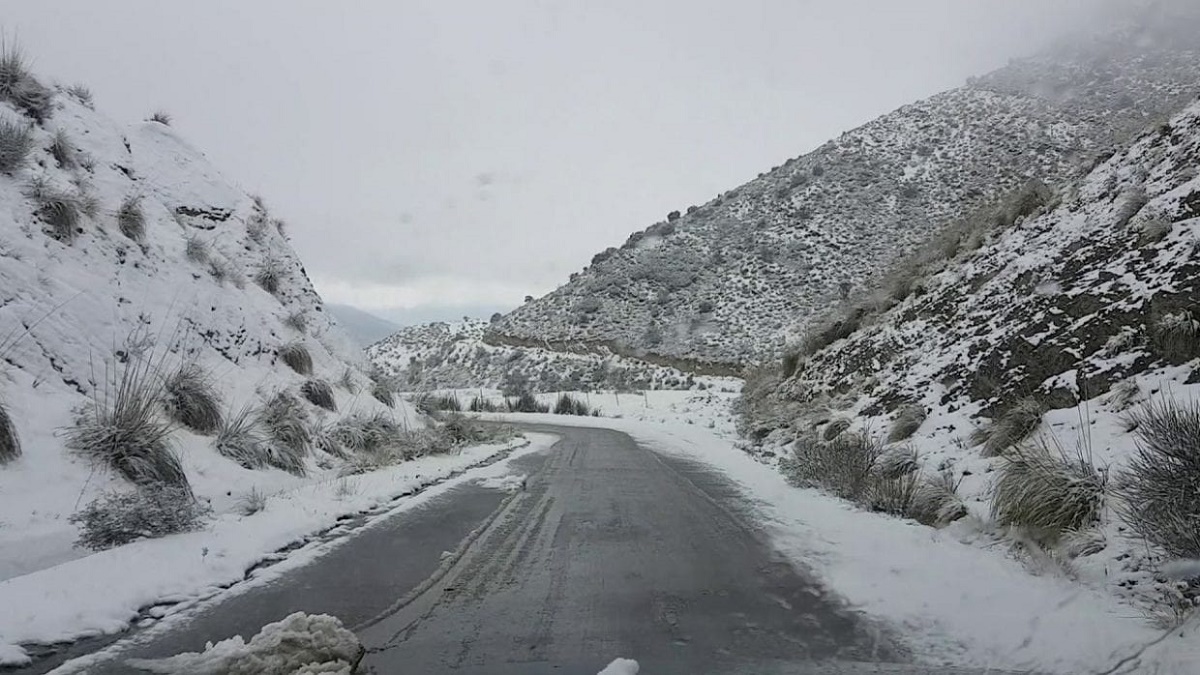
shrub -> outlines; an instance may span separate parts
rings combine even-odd
[[[386,379],[381,377],[373,380],[371,387],[371,396],[389,408],[395,408],[395,390],[391,382]]]
[[[202,265],[210,262],[210,253],[208,244],[199,235],[191,235],[186,239],[185,248],[185,254],[188,260]],[[228,274],[223,269],[220,273],[222,279]]]
[[[1130,190],[1122,195],[1121,202],[1116,212],[1116,220],[1114,224],[1115,229],[1124,229],[1134,217],[1143,210],[1143,209],[1150,201],[1144,188],[1139,187]]]
[[[1165,220],[1159,219],[1152,219],[1142,224],[1140,228],[1137,243],[1139,247],[1145,247],[1158,242],[1165,238],[1172,230],[1173,224]]]
[[[310,352],[303,343],[298,341],[285,344],[278,349],[278,357],[295,372],[301,375],[311,375],[313,370],[313,364]]]
[[[314,405],[333,412],[337,412],[337,407],[331,386],[323,380],[317,379],[309,379],[301,385],[300,390],[304,398]]]
[[[358,381],[353,368],[346,366],[338,380],[338,385],[353,395],[358,393],[359,389]]]
[[[283,320],[283,324],[287,327],[301,333],[305,332],[308,326],[308,316],[303,310],[298,310],[291,313]]]
[[[1196,321],[1191,311],[1181,310],[1181,311],[1162,315],[1152,324],[1151,341],[1157,352],[1164,358],[1172,362],[1181,363],[1196,357],[1200,348],[1200,321]]]
[[[148,359],[139,363],[131,362],[124,368],[118,382],[105,384],[103,391],[97,393],[88,408],[66,432],[66,446],[97,464],[107,466],[138,486],[174,487],[190,490],[180,459],[170,446],[170,436],[173,430],[172,423],[159,415],[162,405],[162,385]]]
[[[308,417],[299,399],[285,391],[279,391],[256,413],[256,422],[272,442],[267,444],[268,455],[266,463],[297,475],[305,475],[304,457],[308,454],[312,439],[308,424]]]
[[[216,432],[221,424],[220,398],[206,372],[197,364],[192,363],[183,366],[165,379],[163,389],[163,402],[168,415],[174,421],[198,433],[207,435]]]
[[[497,412],[500,408],[500,407],[481,396],[474,396],[469,405],[469,411],[474,412]]]
[[[269,293],[273,295],[277,294],[280,290],[285,271],[282,262],[277,258],[273,256],[267,256],[259,268],[255,276],[255,280],[258,285]]]
[[[799,352],[795,351],[789,351],[784,354],[781,363],[781,375],[784,380],[790,378],[795,374],[799,367],[801,360],[801,356]]]
[[[421,412],[425,414],[432,414],[439,411],[457,412],[461,412],[462,408],[456,396],[452,395],[434,396],[429,394],[418,397],[414,403],[416,408]]]
[[[252,487],[251,490],[240,498],[237,503],[237,511],[244,516],[250,516],[256,514],[265,510],[267,503],[267,496],[255,487]]]
[[[270,453],[268,448],[269,440],[256,423],[255,411],[250,406],[245,406],[238,412],[224,415],[213,446],[219,454],[236,462],[245,469],[258,469],[267,466]]]
[[[62,169],[69,170],[76,168],[78,164],[76,156],[76,151],[64,130],[60,129],[53,136],[50,147],[50,152]]]
[[[0,119],[0,172],[11,174],[25,165],[33,146],[33,137],[31,125],[13,122],[6,119]]]
[[[161,124],[166,126],[170,126],[173,117],[167,112],[159,110],[154,112],[148,119],[147,121]]]
[[[1195,402],[1180,404],[1168,399],[1148,403],[1131,415],[1136,423],[1137,452],[1117,480],[1116,491],[1120,499],[1120,511],[1133,530],[1174,557],[1186,559],[1200,559],[1200,474],[1200,406]]]
[[[0,400],[0,465],[4,464],[15,459],[21,455],[21,444],[13,421],[5,405]]]
[[[94,109],[94,99],[92,91],[85,85],[77,83],[71,86],[66,89],[67,93],[78,100],[81,104],[90,109]]]
[[[71,516],[69,520],[80,527],[80,533],[76,546],[98,551],[120,546],[142,539],[153,538],[200,529],[211,512],[209,507],[197,501],[188,490],[181,487],[145,487],[134,492],[109,492],[92,501],[81,511]]]
[[[999,456],[1011,447],[1026,439],[1038,426],[1046,410],[1045,405],[1033,398],[1026,398],[1020,400],[989,424],[976,430],[972,435],[972,444],[982,445],[982,456],[987,457]]]
[[[0,98],[9,102],[37,122],[45,121],[51,114],[52,93],[35,79],[29,70],[27,61],[22,51],[14,46],[0,45]]]
[[[906,405],[900,409],[888,435],[887,442],[896,442],[908,439],[918,430],[925,420],[927,414],[923,406],[916,405]]]
[[[807,437],[797,438],[791,457],[784,458],[779,464],[791,484],[808,487],[821,487],[842,498],[854,500],[860,500],[870,487],[873,469],[882,452],[882,448],[864,434],[842,434],[833,441],[820,441]]]
[[[61,241],[68,242],[73,241],[78,232],[80,217],[80,210],[78,200],[71,195],[46,188],[40,185],[36,185],[31,188],[30,195],[34,200],[37,207],[37,214],[50,228],[50,235]]]
[[[118,227],[123,235],[136,242],[143,242],[145,235],[145,217],[141,205],[141,197],[132,195],[124,198],[117,212]]]
[[[915,449],[911,447],[904,447],[890,450],[881,455],[877,464],[877,470],[880,476],[886,479],[895,479],[917,473],[919,469],[919,458]]]
[[[565,415],[587,416],[591,414],[590,409],[584,401],[577,399],[566,393],[562,393],[559,397],[553,410],[554,414]]]
[[[830,421],[825,427],[822,433],[823,440],[828,441],[832,441],[851,427],[851,420],[844,418],[839,418]]]
[[[530,392],[526,390],[520,393],[513,399],[507,401],[509,412],[536,413],[548,413],[550,410],[549,406],[538,402],[537,398]]]
[[[491,439],[492,435],[487,426],[461,414],[452,414],[447,416],[443,423],[443,429],[449,436],[452,442],[456,444],[469,444],[482,443]]]
[[[907,516],[925,525],[933,527],[941,527],[964,517],[969,513],[957,494],[957,484],[952,474],[946,470],[934,477],[922,477],[918,485],[908,509]]]
[[[99,198],[87,191],[81,191],[77,199],[79,210],[83,215],[89,218],[95,219],[99,213],[100,209],[100,203]]]
[[[1036,541],[1054,544],[1065,533],[1079,530],[1098,522],[1104,502],[1106,480],[1082,452],[1070,457],[1060,446],[1054,452],[1046,442],[1019,445],[1004,458],[999,470],[999,477],[994,487],[991,513],[1001,526],[1022,528]]]
[[[251,215],[246,222],[247,234],[251,240],[256,243],[261,244],[265,241],[269,223],[266,217],[265,213],[258,212]]]
[[[802,356],[810,356],[840,340],[849,337],[859,330],[866,312],[864,307],[855,307],[843,316],[828,319],[812,328],[801,341],[800,352]]]
[[[358,453],[375,453],[397,443],[401,432],[395,422],[384,414],[375,414],[370,416],[356,415],[341,419],[330,428],[330,436],[344,449]]]

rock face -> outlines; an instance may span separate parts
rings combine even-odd
[[[746,364],[777,355],[787,339],[801,331],[821,309],[860,288],[947,222],[1016,190],[1033,179],[1052,185],[1078,177],[1118,142],[1181,109],[1200,92],[1200,44],[1182,23],[1142,26],[1019,61],[961,87],[899,109],[765,173],[746,184],[632,235],[622,247],[602,251],[573,280],[542,298],[527,303],[488,328],[494,339],[547,341],[554,349],[600,345],[629,356],[659,355],[692,364]]]

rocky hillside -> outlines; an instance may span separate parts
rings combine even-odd
[[[453,323],[442,322],[406,327],[388,338],[368,347],[367,356],[380,371],[393,378],[399,387],[412,391],[466,388],[500,389],[511,392],[528,389],[536,392],[610,390],[680,389],[703,388],[720,384],[719,378],[700,377],[673,367],[619,356],[601,347],[584,352],[559,351],[531,345],[517,345],[498,342],[488,335],[488,323],[477,319]]]
[[[928,245],[891,275],[889,284],[844,302],[836,315],[815,326],[782,364],[755,374],[741,403],[742,432],[765,452],[805,461],[828,442],[859,431],[926,476],[944,475],[952,488],[979,522],[1018,527],[1018,544],[1028,550],[1037,541],[1070,573],[1122,592],[1142,588],[1165,555],[1197,557],[1200,547],[1164,531],[1155,514],[1132,517],[1143,500],[1128,497],[1148,483],[1131,472],[1141,462],[1181,462],[1158,479],[1192,481],[1196,429],[1187,412],[1200,394],[1200,176],[1200,104],[1194,104],[1098,164],[1085,178],[1062,189],[1011,226],[986,209]],[[1195,604],[1200,581],[1182,589],[1155,587],[1156,598],[1140,597],[1157,613]],[[1189,497],[1171,501],[1186,519],[1196,503],[1193,481]]]
[[[596,254],[591,264],[558,289],[513,311],[490,330],[497,339],[543,341],[556,350],[596,344],[627,355],[653,354],[698,363],[743,364],[777,353],[787,336],[801,330],[820,309],[866,283],[955,216],[998,198],[1034,179],[1053,185],[1085,171],[1113,143],[1180,109],[1200,92],[1200,42],[1188,23],[1144,26],[1018,61],[956,89],[907,106],[845,134],[809,154],[791,159],[740,187],[632,235],[624,245]]]
[[[221,513],[251,490],[282,489],[312,475],[337,470],[345,450],[320,435],[342,420],[380,414],[412,427],[423,424],[412,409],[397,403],[360,368],[362,359],[332,322],[287,239],[285,223],[273,217],[262,200],[238,188],[172,128],[166,116],[126,126],[97,113],[87,88],[53,89],[42,85],[7,53],[0,65],[0,580],[85,554],[72,546],[79,531],[67,518],[98,495],[160,485],[186,490]],[[247,424],[224,433],[245,409]]]

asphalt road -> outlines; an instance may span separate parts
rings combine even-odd
[[[237,634],[252,635],[263,625],[298,610],[336,615],[357,632],[369,650],[362,669],[370,673],[593,674],[618,656],[639,660],[642,674],[932,672],[928,669],[885,664],[905,660],[883,631],[848,611],[822,587],[775,553],[755,526],[754,507],[722,477],[697,465],[663,457],[638,446],[628,435],[607,430],[531,427],[563,437],[551,451],[518,459],[516,471],[528,474],[525,489],[512,495],[469,484],[359,534],[329,554],[271,584],[235,596],[202,611],[180,628],[132,641],[120,658],[168,656]],[[130,673],[116,660],[89,669],[89,674]]]

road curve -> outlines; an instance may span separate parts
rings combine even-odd
[[[551,450],[515,460],[515,471],[527,474],[525,489],[511,495],[470,483],[358,533],[326,555],[272,582],[197,610],[189,621],[169,630],[150,631],[118,645],[117,658],[90,666],[88,674],[130,673],[123,659],[157,657],[202,649],[205,642],[256,633],[261,626],[295,611],[333,614],[357,632],[369,650],[363,669],[370,673],[592,674],[617,657],[637,659],[644,675],[723,673],[928,673],[931,669],[890,663],[904,659],[880,630],[848,610],[812,579],[776,554],[756,527],[753,507],[726,478],[702,466],[650,452],[622,433],[600,429],[530,426],[530,431],[548,431],[562,438]]]

